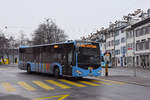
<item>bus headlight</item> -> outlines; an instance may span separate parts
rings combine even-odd
[[[81,74],[82,72],[78,70],[76,70],[76,73]]]

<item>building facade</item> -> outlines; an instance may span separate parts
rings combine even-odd
[[[88,36],[87,40],[99,41],[101,45],[103,53],[107,51],[111,53],[112,57],[112,65],[113,67],[122,66],[132,67],[135,61],[135,65],[138,67],[145,68],[150,68],[150,9],[147,10],[147,12],[145,12],[139,9],[138,9],[132,13],[128,14],[128,16],[123,16],[124,20],[120,21],[116,21],[115,23],[111,23],[108,28],[100,30],[99,32],[92,34]],[[105,42],[101,42],[102,38],[104,38]]]
[[[133,39],[134,41],[133,36],[133,30],[131,29],[131,25],[130,25],[125,28],[126,34],[126,48],[127,46],[126,51],[126,55],[127,59],[126,57],[127,61],[127,66],[130,67],[128,66],[133,66],[134,55],[133,51],[134,47],[133,42],[134,44]]]
[[[112,55],[112,62],[114,63],[113,66],[126,66],[126,31],[125,33],[124,29],[127,25],[128,24],[124,21],[119,21],[114,24],[112,24],[110,25],[108,30],[109,30],[107,34],[106,35],[106,51],[110,52]]]
[[[136,60],[135,58],[136,66],[139,67],[146,68],[150,68],[150,17],[148,18],[147,18],[139,22],[132,25],[133,31],[135,35],[135,56]]]

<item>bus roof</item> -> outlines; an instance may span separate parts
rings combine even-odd
[[[74,43],[75,44],[77,42],[91,42],[96,43],[98,42],[91,41],[79,40],[69,40],[65,42],[54,43],[48,44],[37,45],[29,46],[21,46],[18,48],[27,48],[34,47],[47,46],[52,45],[63,44]]]

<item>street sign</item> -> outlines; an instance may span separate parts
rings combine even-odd
[[[108,63],[111,61],[111,53],[106,51],[104,54],[104,60],[107,64]]]

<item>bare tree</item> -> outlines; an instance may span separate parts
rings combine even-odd
[[[65,35],[64,31],[62,29],[58,28],[58,27],[51,19],[51,21],[48,19],[45,20],[47,21],[43,23],[39,25],[39,26],[35,31],[33,35],[33,44],[35,45],[42,44],[46,44],[59,42],[66,41],[67,35]]]
[[[19,48],[17,47],[22,46],[31,45],[31,41],[24,32],[25,31],[21,30],[19,32],[19,36],[18,36],[16,40],[15,38],[15,43],[14,44],[15,48]]]

